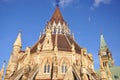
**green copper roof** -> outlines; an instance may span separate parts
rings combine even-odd
[[[115,67],[111,67],[110,70],[112,74],[112,79],[115,80],[120,80],[120,66],[113,66]],[[100,75],[100,70],[96,70],[95,72],[99,75]],[[117,77],[118,77],[118,79],[114,79]]]
[[[106,49],[107,47],[107,45],[103,36],[103,34],[101,34],[100,39],[100,49]]]
[[[111,67],[110,70],[112,73],[113,74],[120,74],[120,67]]]

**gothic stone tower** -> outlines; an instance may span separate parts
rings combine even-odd
[[[53,14],[51,18],[47,24],[45,28],[45,32],[44,32],[36,43],[32,47],[28,47],[23,51],[20,49],[22,48],[21,33],[19,33],[17,38],[13,46],[13,50],[6,70],[5,80],[100,80],[100,77],[95,73],[94,68],[94,64],[92,56],[93,55],[88,53],[86,48],[83,48],[78,45],[74,39],[74,37],[75,36],[71,35],[71,32],[67,23],[64,19],[60,11],[58,6],[57,5],[55,11]]]
[[[112,55],[109,49],[108,48],[103,36],[103,34],[101,34],[100,39],[100,47],[99,54],[100,62],[100,66],[101,76],[102,80],[112,80],[112,75],[110,69],[110,68],[114,66],[114,61],[112,57]]]

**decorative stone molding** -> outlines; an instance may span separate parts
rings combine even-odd
[[[53,49],[53,45],[51,35],[51,30],[50,29],[46,29],[46,36],[44,42],[43,41],[43,46],[42,50],[52,50]]]

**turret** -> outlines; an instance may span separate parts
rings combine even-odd
[[[114,67],[114,62],[112,56],[112,55],[107,45],[103,36],[103,34],[101,34],[100,37],[100,46],[99,55],[98,53],[100,60],[100,66],[101,76],[102,80],[107,80],[105,79],[110,80],[112,79],[112,75],[110,69],[113,65]],[[107,75],[108,75],[108,76],[107,77]]]
[[[101,34],[100,39],[100,47],[99,54],[97,55],[101,56],[102,59],[104,63],[105,64],[103,65],[104,67],[107,61],[107,65],[110,67],[114,66],[114,61],[112,57],[112,54],[109,49],[105,41],[103,34]],[[106,60],[105,61],[105,59],[106,59]]]
[[[17,53],[21,50],[22,46],[21,37],[21,32],[19,32],[17,37],[13,45],[13,53]]]
[[[22,47],[21,36],[21,32],[19,32],[17,37],[13,45],[13,50],[11,55],[10,58],[6,71],[6,73],[5,80],[9,80],[10,77],[14,74],[18,67],[18,54],[20,51]]]
[[[2,80],[4,76],[4,72],[6,61],[4,61],[2,67],[2,69],[0,71],[0,80]]]

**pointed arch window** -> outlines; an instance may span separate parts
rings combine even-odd
[[[62,64],[61,68],[61,72],[64,73],[67,71],[67,65],[65,61],[63,61]]]
[[[47,61],[49,60],[47,60],[44,66],[44,73],[50,73],[50,63]]]
[[[60,26],[58,26],[58,33],[62,34],[61,33],[61,31],[62,31]]]
[[[56,34],[56,27],[54,27],[54,34]]]

